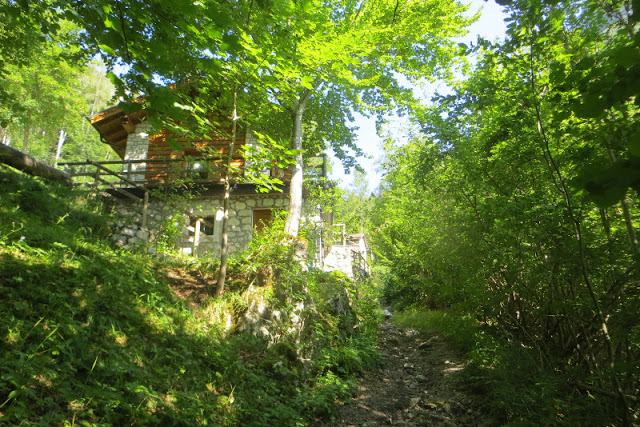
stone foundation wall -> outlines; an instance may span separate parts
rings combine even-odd
[[[147,227],[142,227],[142,205],[131,202],[126,202],[115,206],[115,210],[117,219],[111,224],[113,232],[111,238],[117,245],[129,250],[141,246],[147,246],[149,253],[155,253],[157,249],[156,246],[158,239],[166,229],[166,225],[169,221],[183,219],[176,216],[171,208],[158,204],[150,204],[147,213]]]
[[[289,205],[286,196],[261,195],[233,196],[230,200],[229,219],[227,227],[229,248],[230,252],[246,249],[253,236],[253,210],[272,208],[286,209]],[[207,251],[219,255],[221,238],[223,213],[223,198],[202,198],[191,201],[191,213],[202,217],[215,216],[215,226],[212,235],[200,234],[197,252]],[[193,236],[188,235],[192,229],[186,228],[184,233],[178,240],[176,246],[186,253],[193,253]]]
[[[195,250],[200,254],[207,253],[219,256],[221,239],[223,212],[223,198],[204,197],[190,200],[184,203],[184,209],[199,217],[215,217],[213,235],[206,235],[201,227],[197,245],[194,249],[194,228],[189,225],[189,217],[153,199],[148,204],[147,227],[142,228],[142,205],[132,202],[119,203],[114,207],[118,218],[113,224],[112,240],[117,244],[128,249],[146,244],[150,252],[154,252],[159,239],[174,240],[176,248],[185,253],[192,254]],[[288,209],[288,198],[284,195],[257,195],[233,196],[230,200],[229,220],[227,228],[230,253],[247,247],[253,236],[253,209]]]

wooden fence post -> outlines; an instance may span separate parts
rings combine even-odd
[[[94,176],[94,184],[93,184],[95,196],[97,199],[98,193],[98,188],[100,177],[100,170],[97,166],[96,169]]]

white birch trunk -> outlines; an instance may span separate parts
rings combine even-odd
[[[57,167],[58,161],[60,157],[62,147],[65,142],[67,134],[63,129],[60,129],[59,134],[59,138],[58,140],[56,153],[54,163],[54,167]]]
[[[303,163],[302,148],[303,136],[302,123],[303,115],[306,103],[312,94],[311,90],[306,90],[296,104],[292,112],[293,127],[292,148],[300,151],[295,157],[295,165],[290,184],[290,196],[289,213],[285,227],[285,233],[290,236],[294,237],[298,237],[299,226],[302,213],[302,208],[303,202],[302,198],[303,188]]]

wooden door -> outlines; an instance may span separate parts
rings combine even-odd
[[[267,226],[271,224],[273,209],[253,209],[253,228],[255,233],[259,233]]]

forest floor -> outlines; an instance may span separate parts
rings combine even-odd
[[[389,321],[382,324],[378,347],[384,358],[383,368],[369,372],[362,378],[356,395],[337,409],[330,420],[312,424],[318,427],[360,427],[390,425],[397,426],[481,426],[495,425],[495,421],[483,410],[480,397],[471,393],[457,373],[465,369],[461,359],[447,342],[435,334],[427,337],[414,330],[398,328]]]

